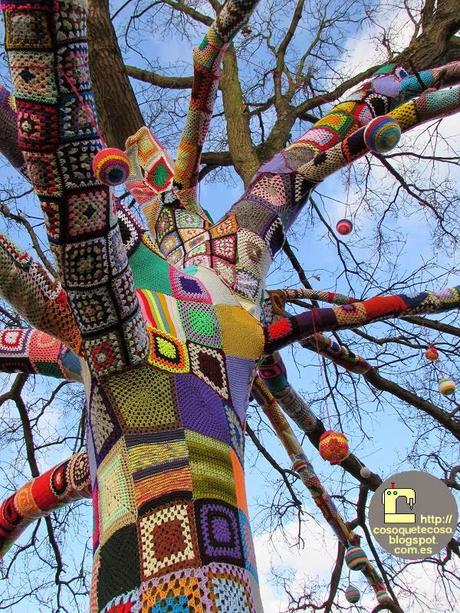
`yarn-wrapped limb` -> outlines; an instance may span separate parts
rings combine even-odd
[[[0,560],[4,556],[23,531],[33,522],[41,517],[45,517],[62,506],[82,499],[91,497],[91,486],[87,452],[82,452],[73,455],[67,460],[57,465],[24,485],[0,504]]]
[[[81,29],[77,32],[69,21],[60,26],[69,30],[61,34],[50,23],[56,18],[55,3],[50,0],[34,1],[25,6],[3,2],[7,35],[6,46],[9,55],[18,119],[18,144],[23,153],[28,174],[41,203],[50,246],[56,261],[63,288],[67,291],[70,307],[76,318],[83,341],[82,349],[88,360],[90,370],[100,373],[101,349],[119,358],[111,361],[110,369],[138,363],[147,355],[148,341],[134,289],[132,275],[121,236],[116,209],[116,202],[109,188],[94,177],[89,160],[103,147],[98,135],[87,63],[87,45],[84,37],[86,16],[83,4],[77,6]],[[14,32],[21,20],[28,21],[20,37],[23,48],[40,49],[40,67],[34,64],[34,73],[20,69],[27,53],[18,51]],[[72,114],[72,121],[62,123],[58,110],[80,108],[83,112]],[[64,52],[74,41],[78,41],[78,54]],[[26,127],[32,117],[36,129],[32,134]],[[41,69],[47,78],[42,81],[36,78]],[[134,297],[127,303],[122,301],[122,294]],[[105,360],[105,372],[110,367]]]
[[[278,405],[277,401],[260,378],[255,378],[253,389],[254,396],[266,415],[286,450],[292,462],[293,469],[310,492],[315,503],[343,546],[347,549],[359,545],[359,536],[349,529],[307,458],[297,438]],[[361,571],[371,586],[380,602],[387,602],[391,601],[382,579],[366,555],[361,549],[363,561]]]
[[[80,349],[81,340],[76,321],[70,307],[67,295],[59,281],[53,278],[42,265],[34,261],[30,255],[16,245],[4,235],[0,233],[0,295],[12,305],[18,313],[26,319],[32,326],[57,338],[78,353]]]
[[[265,341],[265,353],[269,354],[281,348],[319,332],[359,327],[375,321],[417,314],[437,313],[460,308],[460,286],[435,292],[422,292],[411,297],[405,295],[379,296],[362,301],[330,308],[314,308],[307,312],[280,319],[264,327]]]
[[[0,329],[0,372],[14,373],[21,372],[41,375],[74,381],[81,381],[81,370],[79,357],[62,342],[39,330],[31,328],[26,329],[14,328]]]

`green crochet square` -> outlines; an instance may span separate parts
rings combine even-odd
[[[165,184],[171,175],[170,171],[163,161],[160,161],[154,168],[152,173],[148,175],[151,183],[161,189]]]
[[[172,295],[172,292],[169,274],[170,265],[162,258],[149,249],[149,248],[141,242],[135,251],[129,258],[129,263],[133,272],[134,284],[136,289],[149,289],[153,291],[169,295]]]
[[[216,321],[211,312],[203,310],[199,308],[195,308],[191,307],[188,312],[189,321],[193,331],[198,335],[209,336],[213,336],[216,330]]]
[[[185,430],[191,470],[192,474],[193,494],[193,499],[206,498],[212,498],[222,500],[235,507],[237,503],[232,466],[230,455],[230,446],[215,439],[187,430]]]

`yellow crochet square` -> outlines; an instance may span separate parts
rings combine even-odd
[[[124,427],[125,431],[133,432],[140,431],[168,430],[178,426],[178,415],[174,396],[172,378],[169,374],[148,366],[141,366],[118,374],[106,384],[106,388],[113,401],[114,408]]]
[[[223,343],[223,350],[225,354],[250,359],[257,360],[261,357],[264,345],[264,339],[261,325],[254,317],[243,308],[217,304],[215,308],[219,320],[221,325],[221,331]],[[249,338],[252,342],[247,342]]]
[[[213,498],[222,500],[234,506],[237,504],[232,464],[230,454],[230,447],[226,444],[209,437],[190,431],[186,429],[186,438],[189,454],[190,465],[192,474],[193,494],[194,499],[205,498]]]
[[[104,459],[99,467],[97,476],[98,480],[100,533],[100,544],[103,545],[114,532],[125,526],[136,522],[137,514],[134,499],[132,479],[129,473],[125,446],[123,440],[119,440]]]

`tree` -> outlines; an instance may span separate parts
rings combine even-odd
[[[7,41],[17,106],[18,142],[25,160],[5,133],[4,152],[29,177],[41,202],[59,281],[4,238],[2,296],[37,329],[4,331],[3,369],[51,374],[85,380],[88,406],[88,451],[93,472],[89,479],[85,453],[41,476],[14,495],[3,506],[5,538],[10,541],[39,512],[83,496],[92,487],[96,521],[92,606],[96,610],[138,600],[137,588],[144,579],[144,600],[154,603],[162,591],[189,602],[207,597],[195,587],[207,576],[220,609],[239,592],[245,609],[258,608],[242,476],[241,439],[254,364],[263,354],[267,356],[252,390],[287,449],[299,477],[312,491],[344,547],[358,541],[335,510],[272,395],[316,445],[324,427],[285,380],[277,350],[298,340],[352,371],[360,372],[378,389],[384,389],[417,406],[458,439],[456,416],[383,379],[367,362],[321,336],[322,331],[361,326],[376,319],[458,308],[458,291],[371,299],[351,305],[347,297],[306,290],[271,294],[278,318],[265,313],[263,327],[256,322],[261,313],[263,280],[290,227],[316,184],[379,144],[363,124],[385,111],[405,129],[458,110],[458,88],[441,89],[458,82],[458,63],[426,70],[426,45],[438,48],[440,31],[446,54],[457,26],[453,11],[431,13],[437,29],[426,27],[406,54],[417,73],[413,77],[402,71],[376,75],[354,100],[337,106],[304,138],[283,150],[296,117],[305,117],[321,100],[291,108],[297,81],[283,89],[286,52],[302,13],[303,3],[297,4],[292,24],[277,50],[273,101],[278,117],[268,138],[254,148],[238,82],[235,57],[227,43],[244,23],[254,3],[227,3],[212,24],[201,46],[194,52],[195,70],[190,108],[174,166],[147,129],[141,129],[127,143],[130,173],[125,187],[144,209],[152,239],[129,210],[92,173],[90,161],[101,146],[92,107],[82,29],[84,6],[64,1],[55,15],[53,3],[37,2],[27,7],[5,4]],[[108,144],[120,144],[141,125],[104,2],[93,2],[92,69],[100,121]],[[222,55],[225,67],[221,85],[227,115],[230,156],[203,156],[211,165],[231,160],[246,184],[246,192],[223,219],[214,225],[196,200],[201,151],[211,113]],[[304,298],[348,304],[284,316],[284,303]],[[351,455],[341,465],[363,484],[364,492],[379,485],[378,475],[362,476],[360,460]],[[367,561],[363,569],[384,606],[393,607],[373,566]],[[320,100],[333,99],[366,75],[359,75]],[[317,139],[325,128],[341,124],[326,145]],[[8,394],[21,407],[17,389]],[[180,272],[187,265],[198,266],[190,272]],[[10,127],[17,120],[9,113]]]

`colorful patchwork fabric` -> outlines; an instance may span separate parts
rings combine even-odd
[[[81,381],[80,359],[60,341],[36,329],[15,329],[11,328],[0,330],[0,363],[2,372],[21,372],[37,374],[70,380]]]
[[[6,237],[0,233],[0,295],[14,307],[18,314],[22,315],[33,326],[61,340],[72,349],[78,353],[80,349],[81,340],[75,317],[71,311],[66,292],[58,281],[52,277],[44,267],[32,260],[30,256]]]
[[[299,315],[280,319],[265,327],[265,353],[270,354],[291,343],[308,337],[319,332],[337,330],[337,329],[358,327],[377,320],[423,313],[437,313],[460,307],[460,286],[435,292],[423,292],[413,296],[401,295],[375,297],[361,302],[355,302],[332,308],[313,309]]]

